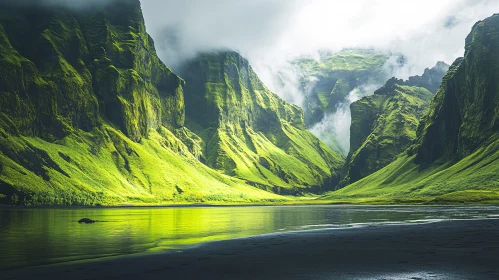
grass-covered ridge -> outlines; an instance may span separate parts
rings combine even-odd
[[[388,166],[369,176],[342,189],[324,196],[324,199],[329,199],[356,202],[433,202],[437,203],[450,202],[499,202],[499,180],[497,170],[499,166],[499,128],[498,124],[499,92],[499,14],[476,23],[466,41],[466,50],[464,58],[457,59],[444,78],[441,86],[419,126],[415,144]]]
[[[302,110],[298,107],[287,103],[269,90],[259,79],[247,61],[235,52],[220,52],[201,55],[186,65],[183,75],[187,82],[185,87],[187,124],[188,128],[202,137],[204,144],[204,159],[207,165],[230,175],[244,180],[253,185],[282,194],[324,191],[333,188],[339,180],[338,172],[343,162],[343,158],[331,150],[305,129]]]
[[[0,39],[2,57],[0,61],[2,93],[1,111],[14,123],[21,133],[32,136],[39,136],[47,140],[59,139],[71,133],[74,128],[89,131],[98,125],[103,119],[114,124],[136,142],[146,135],[149,129],[164,126],[171,128],[181,127],[184,120],[182,86],[183,81],[169,70],[157,57],[152,39],[146,33],[139,1],[116,1],[109,5],[80,12],[58,8],[14,8],[4,5],[0,14]]]
[[[380,53],[371,49],[345,49],[335,53],[321,53],[320,59],[310,58],[305,57],[298,59],[293,62],[296,66],[300,68],[303,75],[323,75],[328,72],[333,73],[337,71],[377,71],[385,64],[388,58],[388,54]]]
[[[416,137],[416,131],[423,113],[428,109],[434,93],[436,92],[435,85],[440,84],[449,67],[446,63],[440,62],[432,69],[426,69],[423,75],[410,77],[407,81],[392,78],[372,95],[363,98],[350,106],[352,118],[350,144],[351,149],[342,173],[342,185],[350,184],[369,175],[391,163],[395,158],[412,144]]]
[[[342,180],[344,184],[352,183],[371,174],[392,162],[396,156],[407,149],[412,143],[416,136],[416,132],[420,118],[430,103],[433,94],[424,88],[394,84],[391,89],[386,92],[365,97],[351,105],[352,118],[351,133],[351,151],[347,159],[344,176]]]
[[[114,128],[105,125],[88,132],[78,132],[54,142],[48,142],[39,138],[7,135],[3,129],[0,132],[1,149],[0,154],[0,191],[4,196],[0,201],[5,204],[44,205],[105,205],[132,204],[157,204],[195,202],[260,202],[285,200],[284,198],[250,187],[242,181],[222,175],[206,167],[193,156],[187,147],[166,128],[151,130],[149,136],[136,143]]]
[[[184,127],[185,111],[183,91],[184,81],[167,68],[158,58],[152,40],[146,32],[139,0],[126,0],[79,11],[57,7],[12,7],[3,1],[0,6],[0,204],[53,205],[112,205],[126,203],[162,203],[215,201],[252,202],[283,200],[285,198],[248,186],[244,181],[228,177],[205,166],[198,160],[203,152],[202,139]]]

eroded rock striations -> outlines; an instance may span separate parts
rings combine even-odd
[[[286,103],[265,88],[258,79],[245,60],[234,54],[208,59],[192,71],[200,75],[190,86],[161,62],[156,53],[153,41],[146,31],[139,0],[112,0],[79,9],[58,5],[46,6],[34,1],[29,5],[2,0],[0,14],[0,203],[34,205],[112,205],[126,203],[155,203],[220,201],[245,202],[282,200],[283,197],[260,189],[293,194],[331,189],[338,180],[337,171],[343,159],[332,152],[304,128],[302,110]],[[188,101],[184,101],[184,86],[189,90]],[[191,121],[185,126],[186,108]]]
[[[339,178],[338,173],[343,161],[340,155],[332,151],[305,128],[302,110],[298,107],[287,103],[269,90],[259,79],[247,61],[235,52],[219,52],[200,55],[184,67],[183,76],[186,80],[185,94],[187,118],[187,127],[202,137],[205,146],[204,159],[207,165],[230,175],[243,179],[253,185],[280,193],[294,194],[313,190],[321,192],[332,188],[337,184]]]
[[[499,159],[499,30],[499,15],[497,14],[475,24],[466,40],[465,55],[455,61],[443,79],[442,84],[421,120],[417,130],[415,143],[388,166],[371,175],[327,196],[328,199],[353,199],[366,201],[401,202],[495,202],[499,201],[499,176],[497,171]]]
[[[416,133],[420,119],[425,111],[429,106],[436,90],[435,85],[440,84],[449,66],[440,61],[436,66],[430,69],[426,69],[423,75],[411,77],[406,81],[394,78],[390,79],[383,87],[375,91],[374,95],[365,97],[350,105],[352,117],[351,134],[350,140],[351,149],[343,171],[342,185],[346,185],[359,180],[390,164],[397,156],[411,146],[416,137]]]

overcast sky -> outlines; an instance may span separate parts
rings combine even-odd
[[[409,73],[399,73],[401,77],[422,72],[425,67],[433,66],[439,59],[450,63],[464,52],[464,40],[474,23],[499,11],[499,0],[291,0],[141,0],[148,29],[155,40],[159,51],[166,64],[175,68],[179,61],[205,50],[223,48],[234,49],[250,59],[257,69],[261,69],[263,63],[271,64],[304,54],[310,54],[320,49],[338,50],[342,48],[357,47],[372,47],[384,50],[406,54],[412,67]]]
[[[257,69],[263,69],[265,64],[272,67],[300,55],[313,54],[319,49],[337,50],[354,47],[371,47],[385,51],[403,53],[408,57],[411,68],[405,73],[397,73],[402,77],[421,73],[426,67],[434,65],[439,59],[449,63],[464,53],[464,40],[474,23],[499,11],[499,0],[141,0],[148,31],[155,39],[160,55],[166,64],[175,69],[180,62],[195,55],[199,52],[223,48],[236,50],[249,59]],[[7,0],[16,3],[44,3],[80,7],[104,3],[109,0]]]
[[[248,59],[259,76],[268,87],[287,101],[303,107],[304,95],[299,78],[289,61],[301,55],[316,55],[319,50],[339,51],[344,48],[373,48],[386,53],[403,54],[407,60],[406,66],[387,74],[387,78],[394,76],[406,79],[410,76],[422,74],[425,68],[434,66],[438,60],[450,64],[464,53],[464,42],[474,23],[499,12],[499,0],[187,0],[141,0],[148,30],[154,39],[160,56],[165,63],[175,71],[182,62],[200,52],[221,49],[236,50]],[[349,108],[350,103],[365,95],[369,95],[381,85],[362,85],[349,94],[347,99],[339,105],[337,111],[327,116],[310,130],[328,144],[334,138],[345,155],[349,150],[351,116]]]
[[[287,101],[303,106],[304,95],[297,74],[289,62],[299,56],[308,55],[315,56],[319,50],[339,51],[344,48],[373,48],[382,52],[405,55],[407,61],[406,66],[386,75],[405,79],[412,75],[421,74],[425,68],[434,66],[438,60],[450,64],[464,53],[464,42],[474,23],[499,11],[499,0],[141,0],[147,29],[155,41],[158,52],[164,63],[175,71],[182,62],[193,57],[200,52],[224,49],[236,50],[247,58],[263,82],[271,89]],[[371,94],[379,85],[362,85],[353,91],[335,113],[327,116],[311,130],[325,141],[332,135],[341,140],[340,147],[348,152],[350,119],[349,103],[363,96]],[[109,0],[23,0],[15,3],[47,3],[80,8],[105,3]]]

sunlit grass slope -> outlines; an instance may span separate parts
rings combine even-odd
[[[183,89],[185,82],[166,67],[158,58],[153,41],[146,31],[139,0],[116,0],[109,3],[78,11],[56,6],[49,8],[35,5],[10,6],[7,1],[0,4],[0,204],[53,205],[112,205],[124,203],[160,203],[217,201],[246,202],[274,200],[283,198],[248,186],[241,180],[230,178],[210,169],[197,160],[203,153],[202,139],[184,127],[185,111]]]
[[[377,172],[351,185],[322,197],[320,199],[349,203],[457,203],[461,202],[472,203],[489,202],[499,203],[499,152],[499,141],[496,136],[494,140],[480,148],[472,154],[456,163],[442,162],[436,162],[427,166],[423,166],[414,162],[415,156],[402,155],[391,164]]]
[[[457,59],[444,78],[441,86],[419,126],[415,143],[393,163],[370,176],[322,198],[356,202],[499,202],[499,112],[499,31],[499,15],[497,14],[476,24],[466,40],[466,50],[464,58]]]
[[[344,184],[352,183],[371,174],[392,162],[399,154],[407,149],[416,137],[416,131],[422,114],[428,107],[433,96],[431,92],[422,87],[399,85],[396,79],[391,79],[383,89],[370,96],[364,98],[351,105],[352,118],[351,133],[351,151],[347,159],[342,180]]]
[[[201,55],[186,65],[183,76],[186,80],[185,92],[187,121],[185,126],[201,136],[205,144],[204,159],[207,165],[224,173],[244,180],[254,186],[281,194],[297,194],[330,190],[336,185],[339,179],[338,173],[343,163],[343,157],[332,151],[318,139],[305,129],[302,110],[298,107],[285,102],[267,88],[259,79],[247,61],[235,52],[221,52]]]
[[[6,204],[49,205],[114,205],[126,203],[156,203],[160,204],[186,202],[260,202],[284,200],[282,197],[250,187],[242,181],[222,175],[199,162],[190,152],[186,146],[166,128],[160,128],[156,131],[150,131],[149,137],[137,143],[129,139],[121,132],[109,126],[105,125],[88,132],[76,133],[55,142],[48,142],[39,138],[9,135],[0,128],[0,191],[4,196],[0,201]]]

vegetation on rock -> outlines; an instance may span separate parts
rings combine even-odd
[[[304,128],[302,109],[284,102],[263,85],[246,61],[234,53],[206,57],[194,70],[200,77],[187,86],[189,127],[185,127],[184,81],[164,65],[157,56],[153,41],[146,31],[139,0],[115,1],[85,9],[72,9],[59,6],[50,8],[38,5],[13,6],[7,3],[0,3],[0,204],[33,205],[111,205],[128,203],[223,202],[254,202],[281,201],[287,198],[267,191],[286,194],[330,191],[338,181],[338,171],[344,161]]]
[[[454,202],[499,202],[499,179],[497,171],[499,156],[498,112],[499,104],[499,15],[497,14],[477,23],[466,40],[466,49],[464,58],[457,59],[444,78],[441,86],[431,104],[429,109],[422,118],[417,133],[415,144],[388,166],[365,178],[340,190],[326,195],[324,199],[345,200],[363,202],[433,202],[437,203]]]
[[[185,110],[183,94],[184,81],[167,68],[156,55],[153,41],[146,32],[139,0],[126,0],[83,10],[73,10],[61,7],[13,7],[2,1],[0,16],[0,204],[46,205],[111,205],[125,203],[158,203],[220,201],[250,202],[284,199],[279,196],[250,187],[240,180],[222,175],[210,169],[196,159],[202,154],[201,139],[184,127]]]
[[[183,76],[186,80],[185,92],[187,123],[188,128],[202,137],[204,145],[203,158],[207,165],[224,173],[244,180],[250,184],[271,191],[283,194],[293,194],[314,191],[318,192],[332,189],[337,183],[339,179],[338,173],[344,158],[331,150],[305,129],[302,110],[298,107],[285,102],[265,87],[245,59],[235,52],[221,52],[201,55],[186,65]]]
[[[425,73],[421,76],[410,77],[408,81],[404,81],[394,78],[390,79],[383,87],[375,91],[374,95],[365,97],[350,105],[352,118],[350,142],[351,149],[344,168],[342,179],[342,185],[346,185],[357,181],[369,175],[391,163],[395,158],[412,144],[415,138],[420,119],[432,100],[433,96],[434,85],[441,83],[443,77],[448,69],[448,65],[440,61],[433,69],[425,69]]]
[[[386,72],[383,68],[389,57],[389,55],[368,49],[348,49],[332,54],[323,52],[320,59],[308,58],[302,58],[295,61],[293,63],[301,77],[302,90],[305,94],[305,99],[303,103],[305,124],[309,128],[320,122],[328,114],[334,113],[340,103],[345,102],[345,99],[351,91],[361,86],[372,84],[382,84],[386,79]],[[328,143],[332,149],[338,152],[342,152],[338,147],[338,143]]]

